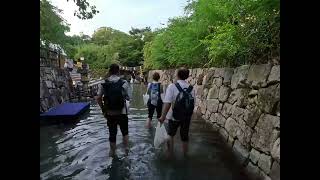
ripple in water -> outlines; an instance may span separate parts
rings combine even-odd
[[[216,179],[223,180],[248,179],[241,176],[240,169],[233,157],[226,149],[223,143],[217,133],[212,131],[209,125],[201,120],[194,120],[191,125],[190,132],[189,159],[184,159],[181,155],[181,144],[178,132],[175,138],[175,159],[170,161],[165,159],[164,154],[164,150],[156,151],[153,146],[153,141],[155,130],[154,128],[150,129],[145,129],[145,121],[147,117],[147,109],[143,106],[142,95],[145,91],[145,86],[134,85],[133,90],[133,94],[134,98],[131,104],[129,119],[129,127],[130,151],[128,156],[125,155],[122,142],[122,136],[119,129],[117,137],[117,157],[113,158],[108,156],[109,151],[108,132],[106,121],[102,115],[100,110],[96,104],[91,105],[90,114],[83,116],[77,124],[71,125],[49,126],[40,128],[40,178],[44,180],[62,179],[89,180],[104,180],[108,179],[113,180],[128,179],[132,180],[149,179],[161,180]],[[153,124],[153,128],[157,125],[154,117]]]

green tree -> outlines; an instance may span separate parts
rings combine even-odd
[[[61,10],[56,7],[52,5],[46,0],[41,0],[40,3],[40,44],[42,42],[47,45],[50,43],[62,45],[66,39],[65,31],[66,32],[70,31],[69,30],[69,26],[66,22],[59,14],[62,10]]]
[[[96,9],[96,6],[92,6],[86,1],[88,0],[73,0],[74,3],[78,6],[78,10],[74,12],[74,16],[76,16],[80,19],[89,19],[93,18],[94,15],[100,12]],[[66,0],[68,1],[70,0]]]
[[[262,0],[258,1],[248,0],[239,0],[235,1],[225,0],[198,0],[196,1],[189,1],[189,3],[185,8],[185,16],[180,17],[169,20],[168,27],[159,31],[150,43],[146,43],[144,50],[144,65],[149,68],[168,68],[182,66],[194,67],[209,66],[235,66],[247,63],[264,63],[274,58],[279,56],[280,44],[280,38],[279,34],[280,30],[280,5],[279,0]]]

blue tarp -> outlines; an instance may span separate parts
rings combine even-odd
[[[56,118],[63,117],[76,117],[88,109],[89,109],[90,105],[90,103],[84,102],[80,103],[64,103],[52,108],[47,112],[40,114],[40,117],[58,117]]]

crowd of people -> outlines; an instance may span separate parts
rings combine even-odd
[[[151,124],[153,116],[156,110],[157,116],[158,123],[164,124],[170,139],[167,142],[167,153],[168,157],[173,157],[174,137],[179,127],[180,127],[180,135],[182,143],[182,149],[185,156],[187,156],[188,151],[189,131],[190,124],[195,102],[195,92],[192,86],[185,81],[189,76],[189,70],[185,68],[180,68],[177,72],[176,77],[176,81],[168,86],[165,90],[159,81],[160,77],[159,73],[154,73],[152,76],[153,81],[148,84],[146,93],[150,96],[149,97],[147,105],[148,109],[148,118],[146,122],[146,128],[151,128]],[[128,122],[128,115],[129,111],[126,102],[132,100],[132,94],[131,87],[128,82],[120,77],[120,72],[119,65],[115,64],[112,64],[109,69],[109,74],[104,83],[99,85],[97,95],[97,102],[101,109],[103,114],[107,121],[107,125],[109,130],[110,156],[114,156],[116,151],[116,142],[117,128],[119,125],[122,135],[126,153],[130,152],[128,144],[129,139]]]

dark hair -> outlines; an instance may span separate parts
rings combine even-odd
[[[160,77],[159,73],[155,72],[153,75],[153,80],[157,81],[161,78]]]
[[[179,69],[177,73],[177,75],[179,79],[184,80],[188,78],[189,76],[189,69],[183,68],[183,67]]]
[[[119,66],[120,65],[115,64],[111,64],[109,69],[109,73],[110,75],[114,75],[118,74],[120,70],[118,69],[120,69]]]

